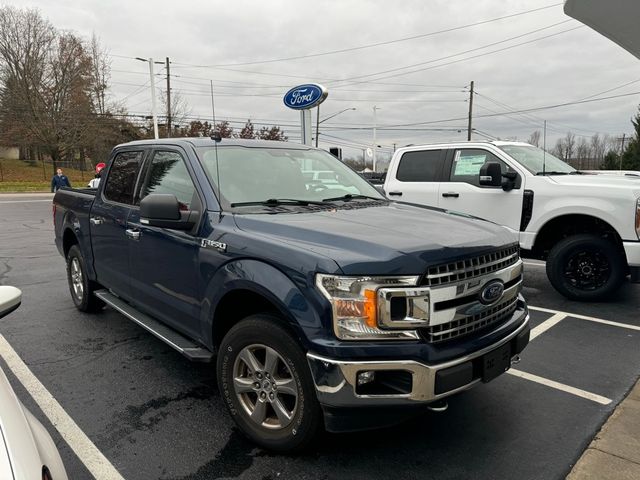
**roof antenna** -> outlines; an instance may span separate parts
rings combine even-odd
[[[213,81],[210,79],[211,97],[212,111],[213,123],[213,127],[211,133],[211,139],[215,141],[216,143],[222,140],[221,134],[216,128],[215,104],[214,100],[214,96]]]
[[[544,177],[545,174],[546,152],[546,120],[544,120],[544,124],[543,143],[543,168],[542,173]]]

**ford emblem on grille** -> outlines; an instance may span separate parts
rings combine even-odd
[[[484,304],[488,305],[493,303],[500,299],[504,291],[504,283],[499,280],[495,280],[486,284],[482,289],[480,293],[480,301]]]

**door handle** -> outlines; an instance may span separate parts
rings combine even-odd
[[[127,236],[128,237],[133,240],[136,241],[138,241],[140,239],[141,233],[139,230],[133,229],[126,229],[125,232]]]
[[[90,223],[94,225],[100,225],[104,223],[104,220],[100,217],[90,217]]]
[[[393,196],[401,196],[404,194],[400,191],[391,191],[393,192],[389,192],[388,195]]]
[[[442,193],[442,197],[447,198],[451,197],[453,198],[457,198],[459,197],[459,193],[455,192],[445,192],[447,193]]]

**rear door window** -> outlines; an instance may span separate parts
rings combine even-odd
[[[129,152],[120,152],[114,158],[108,173],[107,181],[103,194],[106,199],[115,202],[126,204],[133,204],[133,194],[142,163],[143,155],[143,151],[131,151]]]
[[[397,180],[404,182],[437,182],[441,181],[444,162],[443,150],[428,150],[422,151],[405,152],[401,157],[396,175]]]

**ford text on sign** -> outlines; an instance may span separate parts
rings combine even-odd
[[[312,108],[318,105],[324,101],[328,94],[327,90],[320,85],[314,84],[304,84],[290,89],[285,95],[283,99],[285,105],[290,108],[299,110]]]

